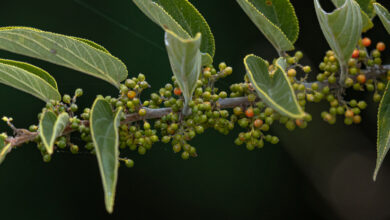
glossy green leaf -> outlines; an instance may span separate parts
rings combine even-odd
[[[0,28],[0,49],[40,59],[76,70],[104,80],[118,87],[120,82],[127,78],[127,70],[125,65],[117,58],[113,56],[100,46],[93,42],[88,40],[47,32],[36,29],[25,27],[6,27],[4,28]]]
[[[346,77],[347,71],[347,61],[351,58],[353,51],[356,47],[361,35],[363,26],[362,17],[361,11],[359,5],[353,0],[345,0],[344,4],[336,9],[332,13],[328,13],[323,10],[320,5],[318,0],[315,0],[315,7],[318,19],[322,30],[329,45],[336,55],[340,64],[341,68],[340,82],[344,83]]]
[[[50,111],[45,111],[42,115],[39,124],[39,134],[44,145],[48,153],[51,154],[53,153],[54,144],[56,139],[60,136],[65,129],[68,123],[69,119],[69,115],[65,112],[61,113],[57,118],[57,116],[54,112]]]
[[[165,42],[172,70],[181,90],[185,100],[185,103],[183,112],[188,114],[188,105],[192,98],[193,93],[196,87],[197,79],[198,81],[201,71],[202,61],[202,57],[200,51],[201,38],[201,34],[199,32],[194,39],[183,39],[173,33],[174,32],[167,31],[165,35]]]
[[[371,19],[364,10],[361,9],[362,17],[363,27],[362,31],[365,32],[374,27],[374,25]],[[340,7],[344,4],[346,0],[332,0],[332,1],[336,7]]]
[[[390,83],[388,83],[386,89],[379,106],[378,117],[378,124],[377,147],[377,160],[373,178],[375,182],[379,170],[386,155],[390,148],[390,87]]]
[[[90,125],[92,138],[95,148],[104,190],[105,196],[105,202],[106,208],[109,213],[113,212],[115,193],[118,175],[119,161],[119,136],[118,129],[120,122],[120,117],[123,111],[121,110],[114,114],[110,104],[102,98],[97,98],[94,103],[91,110]]]
[[[11,143],[6,144],[6,143],[3,142],[5,141],[0,140],[0,165],[3,162],[6,156],[10,151],[12,148]]]
[[[390,14],[388,10],[380,4],[379,3],[375,3],[374,6],[376,13],[380,19],[388,33],[390,34]]]
[[[214,37],[209,26],[204,18],[194,6],[187,0],[133,0],[136,5],[140,8],[142,12],[146,15],[153,21],[165,30],[167,29],[184,39],[196,38],[195,37],[197,33],[201,33],[202,37],[200,49],[202,53],[208,53],[213,59],[215,52],[215,44]]]
[[[299,27],[298,20],[295,14],[295,11],[289,0],[275,0],[271,1],[267,0],[237,0],[237,1],[241,7],[259,29],[271,43],[279,52],[285,51],[289,51],[294,49],[294,44],[298,37],[299,31]]]
[[[283,58],[279,58],[276,63],[275,69],[273,71],[270,75],[268,63],[261,58],[254,55],[249,55],[245,57],[244,62],[247,72],[248,77],[252,85],[261,99],[268,105],[274,109],[281,114],[289,117],[299,119],[303,118],[305,114],[299,105],[293,89],[285,72],[286,63]]]
[[[53,77],[43,70],[30,64],[11,60],[0,59],[0,83],[10,86],[30,94],[44,101],[55,100],[60,100],[61,97],[57,89],[57,84]]]

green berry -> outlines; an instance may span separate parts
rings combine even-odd
[[[69,95],[65,94],[63,97],[63,102],[67,104],[70,104],[71,102],[71,97]]]
[[[81,88],[77,88],[79,89],[76,89],[75,94],[76,97],[79,97],[83,95],[83,90]]]
[[[46,163],[49,163],[51,160],[51,155],[47,154],[46,153],[43,157],[43,161]]]
[[[71,153],[73,154],[77,154],[79,150],[79,147],[76,145],[71,145],[70,148]]]
[[[134,161],[130,159],[126,159],[125,162],[126,167],[130,168],[134,167]]]

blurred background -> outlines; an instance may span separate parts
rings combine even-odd
[[[0,219],[149,219],[153,218],[186,219],[362,219],[384,220],[390,219],[390,159],[386,159],[376,182],[371,181],[376,159],[376,117],[377,105],[372,102],[372,93],[349,93],[348,98],[356,97],[367,101],[370,107],[362,113],[363,123],[357,126],[345,126],[340,119],[336,125],[329,125],[321,120],[320,112],[329,108],[326,103],[309,105],[307,109],[314,117],[307,129],[290,132],[282,126],[273,126],[271,132],[281,138],[278,145],[267,144],[263,149],[250,152],[243,147],[236,147],[233,142],[240,129],[236,129],[228,137],[210,130],[190,143],[198,149],[199,158],[184,161],[172,152],[170,145],[156,144],[144,157],[133,153],[127,156],[135,160],[135,167],[131,169],[120,167],[115,209],[112,215],[107,214],[104,207],[103,191],[96,159],[93,155],[63,153],[54,155],[51,164],[44,163],[39,152],[34,144],[27,144],[9,154],[0,168]],[[130,77],[143,72],[152,86],[149,92],[156,91],[170,81],[172,73],[163,43],[163,31],[143,15],[130,0],[107,1],[103,0],[11,0],[3,0],[0,9],[0,26],[29,26],[49,31],[91,39],[105,46],[110,52],[124,61],[128,68]],[[242,81],[245,72],[242,60],[245,55],[252,53],[267,59],[275,58],[277,53],[256,28],[234,0],[191,0],[207,20],[216,38],[216,64],[223,61],[234,67],[234,74],[217,85],[225,89],[232,83]],[[45,69],[56,78],[62,93],[72,93],[77,87],[83,87],[85,95],[79,100],[80,107],[90,106],[97,94],[116,95],[116,90],[107,83],[77,72],[37,60],[0,51],[0,57],[30,62]],[[318,71],[317,67],[328,47],[317,22],[312,1],[292,0],[300,22],[300,36],[295,48],[304,51],[303,64],[312,65],[314,74]],[[0,114],[14,117],[16,126],[25,127],[37,123],[37,116],[44,104],[39,100],[4,85],[0,85]],[[380,40],[390,45],[390,38],[376,17],[375,22],[376,28],[366,33],[375,43]],[[328,0],[321,2],[327,10],[332,8]],[[390,63],[390,54],[384,57],[384,63]],[[380,2],[390,9],[390,3],[384,0]],[[0,131],[10,131],[1,123]]]

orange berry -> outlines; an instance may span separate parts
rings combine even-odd
[[[369,47],[371,44],[371,42],[370,38],[366,37],[362,39],[362,43],[364,47]]]
[[[352,118],[354,115],[353,111],[349,109],[349,111],[348,109],[345,113],[345,117],[350,118]]]
[[[180,96],[182,93],[181,89],[176,87],[174,90],[174,94],[178,96]]]
[[[252,107],[248,108],[245,112],[246,116],[249,118],[253,117],[254,116],[254,112]]]
[[[303,123],[303,120],[299,119],[298,120],[297,118],[295,122],[298,127],[301,127]]]
[[[366,81],[366,76],[363,74],[359,74],[356,79],[359,83],[364,84]]]
[[[376,46],[377,50],[382,52],[383,51],[386,49],[386,45],[382,42],[378,42]]]
[[[356,115],[353,117],[353,121],[355,124],[359,124],[362,120],[361,116],[360,115]]]
[[[135,98],[136,94],[137,93],[133,91],[129,91],[127,94],[128,98],[131,99]]]
[[[257,128],[261,127],[263,125],[263,121],[260,119],[256,119],[254,122],[254,126]]]
[[[360,50],[356,49],[353,51],[352,58],[358,58],[359,56],[359,51]]]

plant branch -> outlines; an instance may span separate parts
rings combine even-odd
[[[129,123],[143,120],[160,118],[172,112],[172,108],[160,108],[156,109],[146,108],[147,112],[145,116],[141,116],[137,113],[127,114],[125,119],[121,123]],[[33,141],[39,135],[38,132],[31,132],[25,129],[17,129],[17,135],[14,137],[8,137],[6,140],[7,143],[11,143],[12,147],[16,147],[21,145],[25,143]],[[221,109],[228,109],[233,108],[239,106],[247,105],[250,103],[246,97],[237,97],[235,98],[230,98],[220,99],[216,105]],[[364,73],[368,79],[375,79],[385,75],[390,68],[390,65],[384,65],[379,68],[371,68],[361,71],[361,73]],[[327,81],[321,82],[316,81],[308,83],[304,82],[305,87],[310,88],[313,83],[317,83],[320,88],[331,85]],[[69,126],[65,130],[63,134],[66,135],[76,131]],[[80,122],[86,126],[89,126],[89,120],[84,120]],[[351,76],[353,79],[357,76]],[[339,84],[335,84],[336,87]]]

